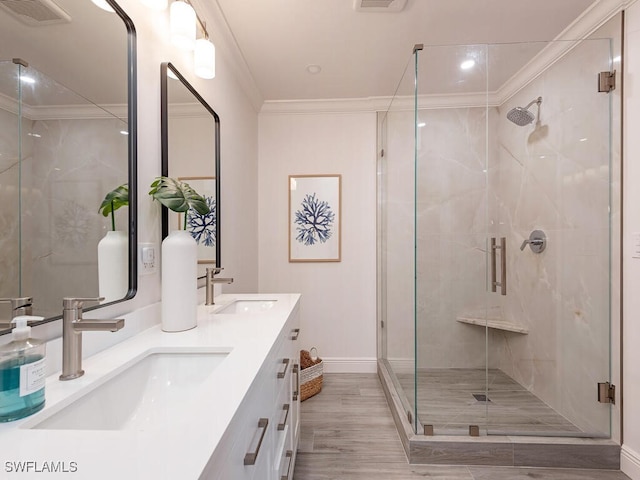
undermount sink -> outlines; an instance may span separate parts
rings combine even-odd
[[[185,408],[193,396],[204,394],[199,389],[215,369],[223,362],[229,352],[163,352],[148,354],[124,370],[55,413],[27,428],[61,430],[155,430],[165,423],[170,412],[176,412]],[[212,403],[216,392],[211,390]]]
[[[237,314],[260,313],[270,310],[276,304],[277,300],[236,300],[225,306],[215,313],[224,314]]]

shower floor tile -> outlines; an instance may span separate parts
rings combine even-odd
[[[485,369],[423,369],[418,372],[417,382],[418,388],[417,412],[420,422],[425,425],[433,425],[436,433],[465,433],[470,425],[486,426],[491,434],[525,433],[574,434],[581,430],[499,369],[493,369],[488,372],[489,388],[488,395],[490,402],[476,400],[474,394],[485,395]],[[398,374],[397,378],[411,404],[414,400],[414,380],[412,374]]]

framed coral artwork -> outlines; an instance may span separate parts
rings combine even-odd
[[[331,174],[324,175],[289,175],[289,262],[341,262],[341,175]]]

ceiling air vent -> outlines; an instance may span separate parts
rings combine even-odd
[[[21,22],[31,26],[41,26],[62,23],[67,23],[71,21],[71,17],[60,7],[51,0],[0,0],[0,8],[8,12]]]
[[[399,12],[405,7],[407,0],[354,0],[354,10],[362,12]]]

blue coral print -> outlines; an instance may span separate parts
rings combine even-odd
[[[311,246],[316,244],[317,242],[324,243],[332,236],[332,229],[335,218],[335,214],[332,210],[328,202],[316,198],[316,193],[311,194],[306,194],[301,204],[301,208],[295,212],[295,217],[294,221],[297,233],[296,240],[306,246]]]
[[[187,213],[187,228],[188,230],[199,245],[203,245],[207,247],[214,247],[216,243],[216,219],[217,215],[216,202],[215,198],[211,196],[205,196],[206,202],[210,210],[209,214],[202,215],[191,208]]]

